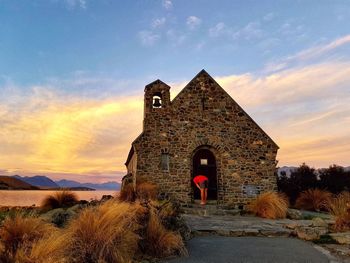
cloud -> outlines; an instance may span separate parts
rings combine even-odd
[[[143,101],[142,96],[112,96],[103,99],[74,96],[69,93],[58,93],[54,87],[36,86],[25,90],[14,87],[4,88],[6,96],[0,97],[2,107],[0,115],[0,167],[7,169],[9,173],[16,172],[33,172],[37,174],[54,174],[58,177],[72,174],[88,177],[111,178],[114,174],[119,176],[125,171],[124,164],[131,142],[141,131]]]
[[[86,0],[64,0],[67,6],[67,8],[71,10],[77,8],[86,9],[87,5],[86,7]]]
[[[319,63],[289,68],[276,73],[270,73],[265,75],[249,73],[240,75],[233,75],[215,78],[225,89],[267,132],[277,143],[281,148],[278,155],[281,165],[297,165],[304,162],[320,167],[335,163],[342,165],[349,165],[348,156],[350,145],[350,140],[344,141],[350,133],[350,91],[347,86],[350,81],[350,61],[326,61]]]
[[[233,38],[236,39],[243,38],[247,40],[251,40],[261,38],[263,35],[263,31],[260,26],[260,23],[258,22],[251,22],[239,30],[233,33]]]
[[[227,27],[225,23],[221,22],[219,22],[213,27],[209,28],[209,36],[212,37],[217,37],[229,34],[231,30]]]
[[[153,20],[151,24],[151,27],[154,28],[158,28],[162,27],[165,23],[166,22],[166,18],[164,17],[160,18],[158,18]]]
[[[275,14],[271,12],[271,13],[266,14],[263,18],[264,21],[270,21],[274,19],[275,15]]]
[[[296,21],[292,19],[288,19],[290,20],[285,21],[280,27],[278,31],[280,34],[291,39],[299,38],[305,35],[304,30],[304,26]]]
[[[162,6],[167,10],[169,10],[173,8],[173,4],[171,0],[163,0],[162,2]]]
[[[168,40],[174,47],[182,45],[185,42],[187,37],[184,33],[171,29],[167,31],[166,34]]]
[[[335,51],[339,48],[350,44],[350,35],[345,35],[326,44],[321,45],[317,45],[307,49],[299,52],[293,55],[268,63],[264,69],[268,72],[277,71],[288,67],[296,63],[303,63],[306,61],[310,61],[316,59],[322,58],[323,55],[329,54],[333,51]]]
[[[192,30],[196,29],[197,28],[201,25],[202,21],[201,19],[195,16],[189,16],[186,21],[186,23],[189,29]]]
[[[142,45],[147,46],[152,46],[157,42],[159,41],[161,37],[160,35],[153,32],[152,31],[144,30],[145,31],[140,31],[138,34],[138,36],[140,40]]]
[[[224,23],[223,22],[219,22],[213,27],[209,28],[209,36],[212,37],[226,37],[230,38],[234,40],[252,40],[261,38],[264,34],[263,30],[262,30],[259,22],[251,22],[246,25],[238,30],[234,30],[233,28],[229,27]]]

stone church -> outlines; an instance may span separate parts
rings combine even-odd
[[[276,190],[276,155],[279,147],[206,71],[202,70],[190,81],[174,99],[170,101],[170,87],[162,81],[157,80],[145,86],[144,95],[144,108],[143,131],[132,143],[130,151],[125,164],[129,175],[135,185],[137,182],[137,178],[141,176],[158,185],[161,192],[183,203],[188,204],[199,198],[199,191],[195,188],[192,179],[195,175],[202,174],[209,178],[208,199],[217,201],[219,205],[232,204],[236,207],[242,207],[258,194],[265,191]]]

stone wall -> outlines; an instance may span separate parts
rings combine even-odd
[[[192,157],[197,150],[205,147],[213,152],[216,158],[217,167],[218,199],[219,204],[230,203],[238,205],[247,203],[252,197],[251,188],[260,191],[277,190],[275,173],[276,157],[278,147],[242,109],[205,71],[202,71],[170,102],[170,87],[160,81],[153,82],[145,87],[145,104],[143,133],[135,140],[133,144],[137,158],[137,176],[143,176],[158,184],[161,190],[176,199],[185,203],[193,202],[193,196],[191,184],[192,172]],[[170,158],[169,171],[161,169],[161,153],[168,153]],[[152,98],[155,93],[162,96],[162,108],[152,108]]]

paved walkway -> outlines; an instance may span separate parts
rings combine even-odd
[[[324,263],[329,262],[328,258],[316,249],[309,243],[297,239],[278,237],[273,238],[257,237],[233,237],[211,236],[205,236],[201,237],[196,237],[188,242],[189,257],[175,259],[162,262],[167,263],[239,263],[253,263],[257,262],[262,263],[266,262],[267,263]]]
[[[224,236],[289,236],[292,230],[285,227],[285,225],[292,224],[294,220],[285,219],[279,220],[275,220],[265,219],[249,216],[251,217],[235,216],[211,216],[183,215],[184,218],[187,224],[190,228],[193,234],[198,235],[202,235],[207,233],[212,234],[216,234]],[[312,221],[308,220],[299,220],[298,222],[301,224],[311,224]]]

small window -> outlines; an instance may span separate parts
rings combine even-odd
[[[200,164],[203,165],[208,165],[208,159],[200,159]]]
[[[161,167],[163,171],[169,171],[169,154],[165,153],[162,153],[161,156]]]

